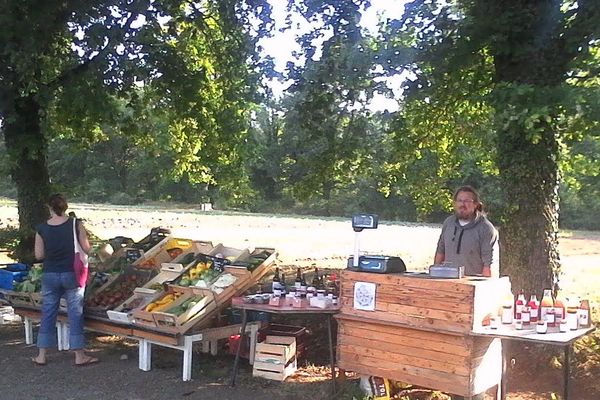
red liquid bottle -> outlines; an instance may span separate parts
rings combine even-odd
[[[519,294],[515,303],[515,319],[522,319],[521,314],[523,310],[523,309],[526,305],[526,301],[525,296],[523,292],[523,290],[521,290]]]
[[[528,305],[530,312],[530,319],[532,323],[536,323],[539,319],[539,302],[536,295],[532,294],[529,301]]]

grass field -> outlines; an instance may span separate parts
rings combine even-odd
[[[138,240],[147,235],[152,227],[160,226],[171,229],[176,237],[210,241],[237,248],[274,247],[279,251],[279,265],[307,267],[314,263],[323,268],[344,268],[346,259],[353,251],[356,238],[349,221],[341,218],[326,218],[236,213],[216,211],[207,212],[173,207],[131,207],[85,204],[73,204],[70,209],[86,221],[87,228],[102,240],[117,236],[125,236]],[[382,222],[377,230],[365,231],[359,235],[360,249],[370,253],[401,256],[410,271],[424,270],[432,261],[436,242],[442,225],[393,222]],[[559,247],[563,273],[560,284],[566,295],[573,293],[591,300],[592,306],[597,313],[600,293],[600,232],[564,231],[560,233]],[[600,397],[600,386],[594,376],[600,369],[600,353],[595,350],[597,340],[594,336],[591,341],[579,345],[578,367],[575,372],[592,396],[589,400]],[[510,396],[510,400],[545,399],[560,380],[550,374],[547,378],[537,376],[531,390],[524,386],[519,393]],[[14,202],[0,200],[0,229],[9,225],[16,226],[18,222],[17,211]],[[515,371],[516,376],[521,376],[530,384],[533,378],[526,376],[525,371]],[[525,362],[523,368],[531,368],[531,363]]]

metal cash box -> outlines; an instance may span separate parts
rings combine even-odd
[[[347,264],[347,268],[351,270],[356,270],[365,272],[386,273],[399,273],[406,272],[406,267],[403,261],[400,257],[377,255],[363,255],[358,258],[359,262],[357,267],[353,267],[354,258],[353,256],[349,257]]]
[[[431,278],[450,278],[459,279],[464,277],[464,266],[458,266],[450,264],[441,264],[431,265],[429,268],[429,274]]]

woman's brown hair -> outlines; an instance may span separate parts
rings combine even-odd
[[[63,216],[68,207],[68,204],[65,197],[61,194],[54,194],[50,196],[48,203],[49,207],[53,210],[55,214],[59,216]]]

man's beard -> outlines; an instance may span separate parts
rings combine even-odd
[[[471,212],[467,211],[469,210],[464,209],[460,209],[455,211],[455,214],[457,218],[465,220],[470,220],[475,218],[476,212],[477,211]]]

